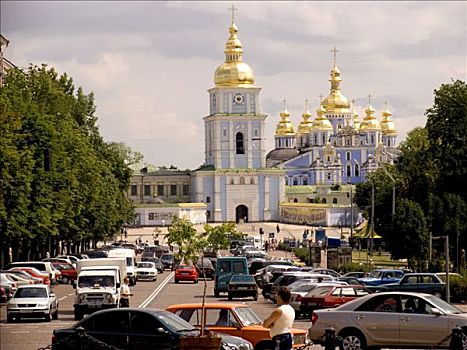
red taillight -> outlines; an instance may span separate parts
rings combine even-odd
[[[318,315],[314,312],[313,312],[311,317],[311,321],[313,325],[317,322],[318,318]]]
[[[54,334],[52,336],[52,344],[55,344],[56,342],[56,338]]]
[[[301,302],[302,298],[302,296],[301,295],[297,295],[297,297],[295,299],[296,302]]]

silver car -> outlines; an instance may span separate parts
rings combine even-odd
[[[310,339],[319,344],[324,344],[324,334],[326,329],[330,327],[334,328],[338,336],[342,338],[342,349],[362,349],[368,347],[382,347],[391,348],[424,347],[428,348],[435,347],[449,347],[449,336],[454,328],[458,326],[467,326],[467,313],[430,294],[403,292],[384,292],[364,296],[333,309],[316,310],[312,315],[312,326],[309,330]]]
[[[45,318],[46,321],[54,320],[58,319],[58,300],[53,292],[52,294],[48,285],[22,285],[24,286],[19,286],[12,298],[9,301],[7,305],[7,322],[12,322],[14,319],[19,320],[23,318]]]

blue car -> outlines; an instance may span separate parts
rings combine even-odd
[[[368,277],[358,279],[362,284],[369,286],[378,286],[392,283],[396,283],[403,277],[404,273],[402,270],[390,269],[374,269]]]

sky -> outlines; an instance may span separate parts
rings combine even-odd
[[[224,51],[231,19],[231,2],[81,1],[72,2],[8,1],[1,0],[1,33],[11,42],[4,52],[5,57],[20,67],[45,63],[72,77],[76,86],[82,86],[86,93],[95,92],[99,129],[106,141],[122,142],[144,155],[144,161],[151,164],[194,169],[204,163],[204,118],[209,112],[209,96],[207,90],[214,87],[214,70],[225,61]],[[371,103],[379,118],[387,100],[399,133],[398,142],[403,141],[410,130],[426,125],[425,111],[433,105],[433,92],[441,85],[456,79],[466,80],[467,34],[467,2],[429,1],[404,2],[400,1],[246,2],[237,1],[235,18],[244,52],[243,59],[254,69],[256,86],[262,87],[260,98],[261,112],[266,114],[266,151],[274,148],[274,133],[285,98],[292,122],[297,127],[304,109],[305,99],[309,99],[309,109],[315,118],[321,95],[328,96],[330,87],[329,76],[333,61],[332,49],[337,46],[337,65],[341,72],[343,94],[350,100],[354,99],[357,111],[362,119],[371,93]]]

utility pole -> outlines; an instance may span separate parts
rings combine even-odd
[[[351,213],[350,217],[351,221],[350,226],[350,240],[353,244],[353,231],[354,225],[353,208],[353,187],[349,180],[350,190],[350,203]]]
[[[375,193],[374,186],[373,182],[371,182],[372,186],[372,191],[371,210],[371,220],[370,227],[371,231],[370,246],[370,254],[371,256],[373,252],[373,248],[374,228],[374,215],[375,209],[374,211],[375,202],[374,204],[375,198]]]

